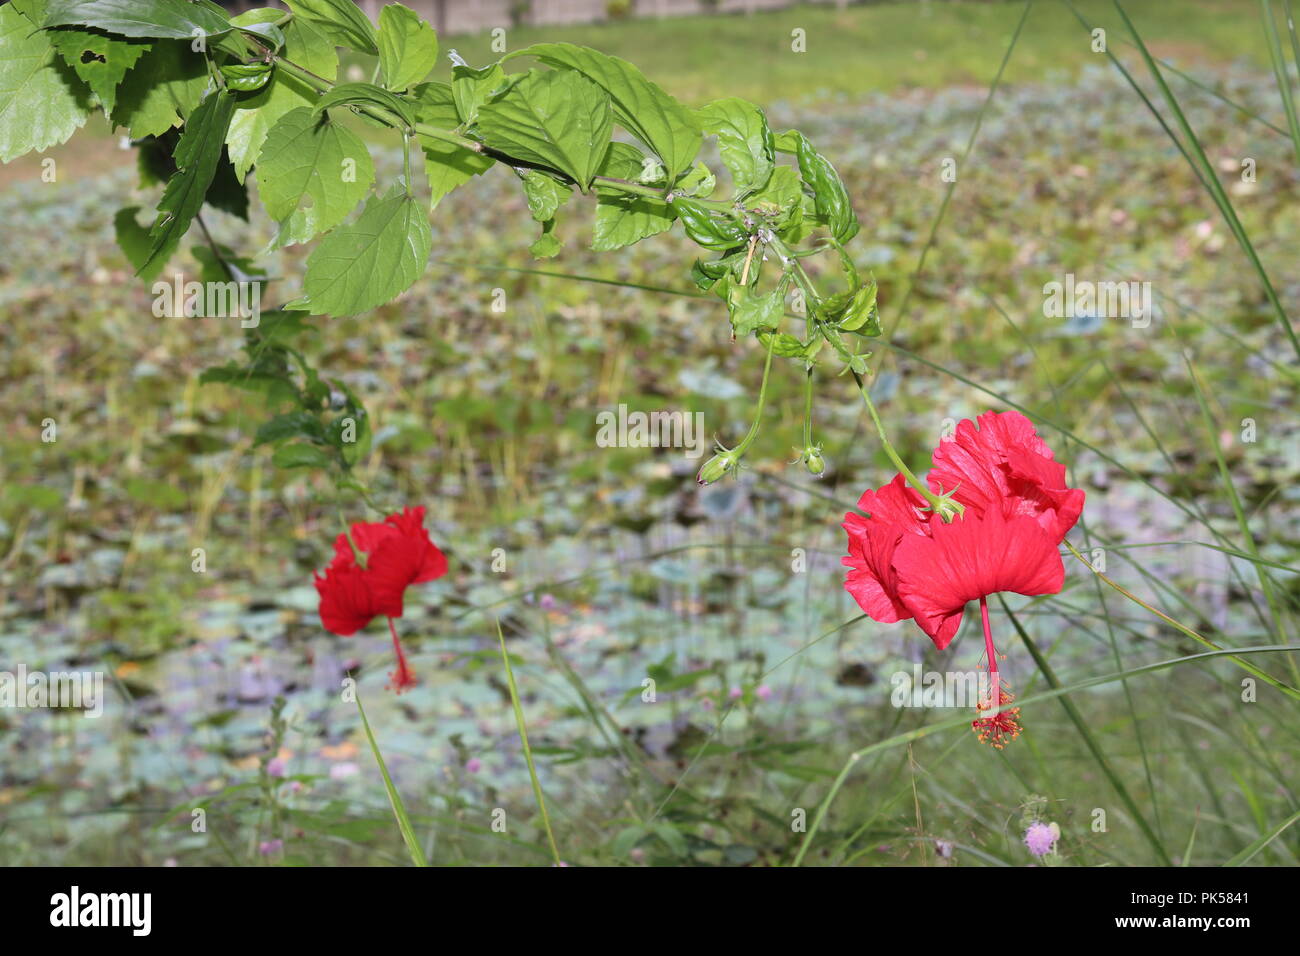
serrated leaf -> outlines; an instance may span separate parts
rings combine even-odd
[[[417,133],[417,138],[425,156],[425,169],[431,192],[431,208],[436,208],[441,199],[474,176],[482,173],[494,166],[494,161],[483,154],[440,140]],[[412,106],[418,122],[450,130],[460,124],[460,120],[451,86],[440,82],[428,82],[420,85],[411,90]]]
[[[121,36],[142,38],[191,40],[196,37],[213,37],[222,35],[232,29],[229,19],[219,12],[219,8],[180,0],[49,0],[44,25],[48,27],[79,25],[88,26]]]
[[[753,104],[739,98],[732,97],[715,101],[697,112],[703,131],[717,137],[721,157],[731,174],[737,194],[742,196],[765,186],[775,166],[774,136],[762,111]]]
[[[106,113],[111,113],[115,104],[117,87],[138,59],[150,49],[150,43],[144,40],[115,37],[101,32],[71,28],[62,28],[48,31],[47,36],[64,61],[99,98]]]
[[[187,122],[176,148],[175,159],[178,169],[170,179],[158,206],[159,215],[150,234],[151,246],[149,258],[137,269],[140,275],[158,262],[165,262],[175,250],[201,207],[222,158],[225,135],[234,109],[234,95],[217,91],[205,98]]]
[[[476,122],[479,108],[489,97],[506,83],[506,75],[498,63],[477,69],[459,65],[454,66],[451,88],[459,123],[467,126]],[[450,126],[458,125],[453,122]]]
[[[319,95],[311,85],[286,71],[276,69],[266,87],[250,97],[241,97],[227,136],[227,145],[236,174],[242,181],[257,160],[269,132],[286,113],[301,106],[313,104]],[[331,40],[312,22],[295,17],[283,29],[285,39],[284,56],[310,72],[330,82],[335,80],[338,68],[338,54]],[[284,15],[282,10],[253,10],[234,18],[237,25],[248,26],[267,16],[278,17]]]
[[[670,229],[677,214],[662,200],[598,188],[595,209],[595,228],[591,248],[599,252],[621,248]],[[601,176],[634,181],[645,167],[646,155],[627,143],[610,143],[610,149],[601,165]]]
[[[551,167],[573,178],[585,192],[609,148],[613,119],[609,98],[599,86],[576,72],[532,70],[478,110],[478,127],[486,144],[518,159]]]
[[[84,123],[92,103],[86,88],[58,55],[45,33],[39,31],[9,3],[0,8],[0,162],[7,162],[34,150],[41,151],[64,142]]]
[[[403,91],[423,80],[437,63],[438,43],[434,30],[414,12],[399,3],[389,3],[381,10],[379,20],[378,44],[380,61],[385,87],[394,91]]]
[[[599,190],[594,225],[594,236],[591,248],[597,251],[607,251],[628,246],[645,238],[664,232],[671,227],[675,219],[672,209],[664,202],[651,198]]]
[[[506,58],[530,55],[553,67],[577,71],[599,85],[610,96],[618,122],[661,158],[672,181],[693,163],[702,143],[702,132],[692,112],[644,76],[638,68],[623,60],[592,49],[565,43],[542,43],[509,54]]]
[[[258,167],[259,192],[269,215],[281,223],[277,246],[305,242],[337,226],[366,195],[375,178],[373,164],[363,141],[346,128],[314,113],[309,107],[301,107],[285,114],[271,131],[262,149]]]
[[[836,240],[842,244],[848,241],[859,231],[859,224],[843,183],[833,165],[813,147],[806,137],[796,131],[790,131],[797,143],[797,154],[800,174],[804,183],[812,192],[816,213],[819,219],[827,224]]]
[[[377,34],[371,22],[352,0],[285,0],[294,15],[312,21],[337,45],[373,55],[379,55]]]
[[[204,56],[191,52],[189,43],[182,41],[157,41],[139,60],[119,86],[112,118],[113,125],[126,127],[134,139],[161,135],[187,118],[198,105],[210,81]]]
[[[431,192],[431,208],[436,208],[441,199],[474,176],[479,175],[491,168],[495,164],[491,158],[464,148],[425,137],[418,137],[425,157],[425,168]]]
[[[338,227],[321,241],[308,260],[304,286],[312,314],[342,316],[359,314],[391,300],[411,286],[423,272],[428,260],[432,239],[428,220],[421,205],[396,186],[385,198],[371,197],[356,222]]]
[[[784,312],[784,289],[779,287],[766,294],[756,295],[748,287],[735,284],[730,288],[729,299],[730,317],[734,335],[740,337],[761,329],[774,329],[778,327]]]

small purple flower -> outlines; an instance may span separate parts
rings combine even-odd
[[[734,686],[730,689],[729,696],[733,700],[737,700],[743,697],[743,690],[738,686]]]
[[[763,684],[758,687],[755,692],[758,699],[765,701],[771,697],[773,692],[769,685]]]
[[[539,600],[539,606],[545,610],[552,610],[556,605],[555,598],[549,593],[543,593]]]
[[[285,777],[286,767],[286,761],[278,756],[267,762],[267,773],[270,777],[277,778]]]
[[[261,855],[268,856],[283,849],[283,840],[278,838],[270,841],[264,841],[259,844],[259,851]]]
[[[465,767],[468,772],[477,774],[481,770],[482,764],[480,758],[474,757],[467,760]]]
[[[1058,831],[1052,826],[1037,822],[1028,827],[1024,836],[1024,841],[1030,852],[1037,857],[1042,857],[1053,850],[1058,837]]]

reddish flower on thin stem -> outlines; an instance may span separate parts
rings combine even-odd
[[[1013,696],[1003,688],[987,610],[987,596],[1006,590],[1030,596],[1060,592],[1065,575],[1058,547],[1081,513],[1085,492],[1067,487],[1065,469],[1022,414],[989,412],[959,424],[953,437],[935,449],[928,487],[964,507],[957,517],[928,512],[926,500],[901,474],[877,491],[866,491],[858,504],[867,515],[847,514],[843,525],[849,538],[845,587],[872,619],[887,623],[913,618],[941,651],[958,632],[968,602],[979,600],[990,676],[990,692],[979,704],[983,715],[972,723],[980,738],[999,748],[1019,735],[1018,708],[1007,707]]]
[[[364,628],[377,616],[387,616],[398,666],[391,674],[389,687],[398,693],[415,685],[417,681],[408,663],[396,631],[394,619],[402,617],[404,592],[408,586],[433,580],[445,574],[448,567],[446,558],[431,540],[423,526],[425,508],[416,507],[388,516],[383,523],[353,523],[348,533],[337,536],[334,557],[324,574],[315,576],[315,585],[321,598],[319,612],[323,626],[332,633],[349,636]]]

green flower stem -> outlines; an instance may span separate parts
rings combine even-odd
[[[898,454],[890,441],[869,393],[861,376],[854,370],[853,375],[871,418],[882,446],[891,462],[905,478],[926,500],[934,512],[945,516],[945,521],[951,513],[961,514],[964,509],[955,502],[943,500],[915,475]],[[772,236],[769,242],[780,257],[790,266],[791,274],[804,292],[808,314],[813,316],[822,298],[800,262],[779,238]]]
[[[928,486],[917,477],[900,457],[888,439],[886,432],[869,393],[861,376],[853,372],[854,377],[875,427],[883,448],[891,462],[912,486],[921,493],[935,512],[944,515],[951,510],[959,514],[965,510],[962,506],[952,501],[945,502],[931,491]]]
[[[741,457],[758,434],[765,404],[766,392],[768,385],[774,347],[776,339],[775,334],[769,341],[760,389],[760,393],[753,422],[747,434],[740,444],[729,452],[737,458]]]
[[[812,415],[814,384],[814,367],[810,364],[806,371],[804,426],[804,449],[812,447]]]

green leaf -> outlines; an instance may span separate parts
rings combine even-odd
[[[205,57],[191,52],[188,42],[171,40],[156,42],[140,59],[119,86],[112,118],[113,125],[126,127],[134,139],[160,135],[180,123],[192,113],[202,99],[209,82]]]
[[[476,122],[479,108],[499,89],[506,84],[506,75],[499,64],[493,64],[480,69],[457,65],[453,67],[452,93],[459,123],[467,126]],[[450,127],[459,125],[454,122],[446,125]]]
[[[191,3],[186,0],[49,0],[44,25],[48,27],[76,25],[90,26],[120,36],[143,38],[192,40],[197,37],[213,37],[222,35],[231,29],[231,23],[216,6]]]
[[[542,43],[509,54],[506,58],[530,55],[553,67],[577,71],[596,83],[610,95],[618,122],[661,158],[672,181],[693,163],[702,143],[700,127],[692,112],[645,77],[638,68],[623,60],[592,49],[565,43]]]
[[[249,64],[233,63],[221,65],[220,69],[226,88],[233,91],[248,92],[259,90],[265,87],[271,78],[272,72],[272,64],[264,63],[253,63]]]
[[[806,137],[796,131],[792,131],[797,139],[797,155],[802,179],[812,192],[817,216],[828,225],[832,234],[838,242],[843,243],[851,239],[859,230],[858,222],[845,188],[837,172],[829,161],[814,149]]]
[[[374,168],[365,144],[349,129],[314,114],[310,108],[300,107],[285,114],[271,131],[262,149],[258,167],[259,192],[269,215],[281,223],[277,246],[306,242],[340,224],[355,206],[364,199],[374,179]]]
[[[766,185],[775,165],[775,150],[773,134],[762,111],[753,104],[738,98],[732,97],[715,101],[697,112],[703,131],[717,137],[721,159],[731,173],[737,195],[743,196]]]
[[[175,151],[178,170],[170,179],[158,206],[159,215],[150,234],[151,246],[149,257],[136,271],[141,275],[159,262],[165,262],[175,250],[200,208],[222,158],[225,135],[234,109],[234,95],[223,92],[216,92],[208,96],[192,114],[183,131]]]
[[[436,208],[441,199],[474,176],[481,174],[495,165],[493,159],[475,151],[416,133],[425,157],[425,168],[431,192],[431,208]],[[461,123],[451,85],[430,81],[412,89],[412,105],[417,121],[450,130]]]
[[[664,232],[672,226],[675,216],[671,208],[664,202],[649,197],[633,196],[605,190],[598,190],[592,249],[598,251],[607,251],[628,246],[645,238]]]
[[[621,142],[612,142],[598,170],[598,175],[643,184],[654,182],[662,182],[663,170],[657,159],[645,155],[636,147],[630,144]]]
[[[91,106],[90,97],[74,73],[58,56],[48,36],[38,30],[10,4],[0,6],[0,162],[7,162],[34,150],[41,151],[64,142],[84,123]]]
[[[117,244],[138,275],[147,282],[152,282],[157,276],[165,263],[157,260],[147,269],[143,268],[149,257],[151,245],[149,237],[149,228],[140,224],[136,217],[141,207],[134,206],[121,209],[115,214],[114,225]]]
[[[264,444],[280,442],[292,438],[303,438],[313,442],[325,443],[326,437],[324,428],[317,416],[307,411],[297,410],[278,415],[260,425],[255,435],[254,448]]]
[[[734,334],[739,337],[761,329],[777,329],[784,313],[784,287],[779,286],[768,293],[761,295],[755,295],[745,286],[737,284],[731,287],[729,298],[730,316]]]
[[[551,258],[559,254],[563,247],[563,243],[554,232],[555,226],[555,220],[551,219],[543,223],[543,232],[529,247],[530,253],[536,258],[542,259]]]
[[[488,145],[518,159],[551,167],[573,178],[586,191],[608,148],[612,131],[612,115],[608,96],[594,83],[578,73],[555,71],[544,72],[532,70],[479,109],[478,125],[484,140]]]
[[[772,229],[780,230],[791,224],[796,224],[802,219],[803,195],[800,177],[795,168],[781,164],[773,169],[766,185],[746,200],[746,206],[765,217]]]
[[[48,38],[65,62],[98,97],[106,113],[111,113],[115,104],[117,87],[135,63],[151,47],[147,41],[115,37],[100,32],[67,28],[47,31]]]
[[[285,0],[296,17],[307,19],[317,26],[337,45],[373,55],[379,55],[378,39],[375,29],[369,20],[352,0]]]
[[[441,199],[474,176],[485,172],[495,164],[490,157],[450,144],[417,136],[424,152],[426,173],[431,191],[431,208],[436,208]]]
[[[386,88],[395,91],[403,91],[426,78],[437,62],[438,42],[433,29],[414,12],[399,3],[390,3],[380,11],[378,41],[380,62]]]
[[[411,286],[422,273],[427,263],[432,240],[429,224],[422,206],[397,186],[384,198],[371,197],[356,222],[338,227],[322,240],[308,260],[304,285],[312,314],[355,315],[387,302]]]
[[[537,222],[544,223],[554,218],[559,206],[566,202],[571,194],[570,187],[561,184],[551,177],[538,171],[527,171],[522,176],[522,181],[531,216]]]
[[[325,449],[309,444],[295,443],[278,447],[272,455],[272,464],[277,467],[286,469],[303,468],[329,469],[336,461],[335,456]]]
[[[329,108],[360,106],[386,110],[397,114],[406,126],[412,126],[416,121],[411,104],[378,85],[364,82],[339,84],[323,95],[315,102],[314,109],[318,114]]]
[[[238,177],[242,180],[257,161],[269,132],[286,113],[301,106],[314,104],[319,94],[309,83],[285,71],[273,70],[270,82],[253,96],[241,97],[227,136],[227,146]],[[330,82],[335,80],[338,68],[338,54],[331,40],[311,21],[296,17],[283,27],[285,39],[284,56],[310,72]],[[282,17],[283,10],[252,10],[235,18],[236,25],[249,27],[268,17]]]

